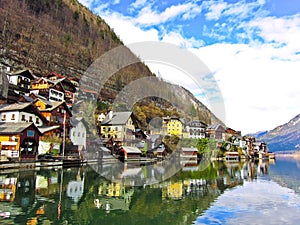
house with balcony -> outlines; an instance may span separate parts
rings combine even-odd
[[[29,69],[22,69],[24,70],[17,71],[13,73],[8,72],[6,73],[7,75],[9,85],[8,90],[8,94],[7,98],[8,102],[16,102],[19,96],[24,95],[29,95],[31,87],[31,81],[36,78],[35,77]]]
[[[47,79],[54,82],[59,82],[61,85],[63,89],[64,95],[64,100],[65,100],[68,107],[72,107],[74,103],[75,97],[76,88],[80,85],[78,84],[80,83],[76,82],[76,79],[68,78],[62,75],[52,72],[46,76]]]
[[[198,139],[205,138],[206,136],[206,131],[207,125],[201,121],[199,120],[195,120],[190,122],[189,122],[186,127],[187,132],[188,134],[188,138]]]
[[[56,80],[50,80],[46,78],[42,77],[36,80],[31,83],[31,91],[29,92],[45,97],[47,100],[52,101],[56,101],[61,102],[65,100],[65,94],[64,89],[61,83],[62,79],[63,81],[65,79],[63,78]]]
[[[12,160],[35,160],[38,150],[39,142],[39,138],[41,134],[37,127],[33,123],[21,122],[8,122],[4,123],[0,123],[0,145],[1,159]]]

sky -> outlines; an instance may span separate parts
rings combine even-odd
[[[273,129],[277,126],[285,123],[300,113],[300,75],[300,1],[296,0],[207,0],[203,1],[195,0],[115,0],[111,1],[97,0],[78,0],[83,4],[106,21],[127,47],[136,42],[156,42],[172,44],[188,51],[199,58],[209,69],[209,79],[215,81],[218,88],[214,90],[202,87],[189,76],[172,64],[151,62],[143,59],[143,54],[139,52],[139,57],[145,62],[154,73],[171,82],[179,84],[187,88],[214,112],[227,126],[240,131],[244,134]],[[205,91],[214,91],[218,90],[223,98],[207,99]],[[224,105],[224,110],[213,110],[217,104]]]

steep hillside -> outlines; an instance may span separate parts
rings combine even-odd
[[[10,67],[13,72],[26,67],[31,69],[36,76],[44,76],[51,72],[73,77],[80,79],[88,67],[98,58],[110,50],[123,44],[114,32],[102,18],[96,15],[92,14],[90,10],[83,6],[75,0],[0,0],[0,68]],[[133,81],[143,77],[153,77],[154,75],[145,64],[139,62],[121,69],[109,79],[101,90],[99,98],[106,102],[112,102],[119,92],[127,85]],[[197,116],[207,123],[216,122],[221,122],[202,104],[190,93],[186,90],[180,87],[174,86],[181,94],[172,96],[178,103],[176,111],[164,101],[162,105],[170,107],[164,109],[163,115],[170,114],[180,114],[182,118],[192,119]],[[158,106],[162,103],[155,98],[149,98],[142,104],[151,106],[151,102]],[[145,113],[149,121],[153,115],[151,110]],[[190,113],[193,105],[195,109],[192,111],[197,113]],[[146,124],[146,120],[141,123]],[[188,97],[190,101],[186,101]]]
[[[267,142],[268,144],[269,149],[272,151],[291,150],[295,150],[299,149],[300,151],[300,114],[299,114],[288,122],[288,123],[283,124],[268,132],[264,135],[258,138],[258,140],[262,141],[262,140]]]

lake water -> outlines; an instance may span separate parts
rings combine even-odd
[[[113,182],[102,177],[89,166],[68,168],[44,169],[37,170],[1,171],[0,178],[1,187],[0,192],[0,224],[124,224],[140,224],[144,225],[160,224],[165,225],[184,224],[300,224],[300,161],[282,158],[272,162],[245,162],[236,163],[210,162],[204,168],[201,164],[187,166],[170,178],[159,183],[141,186],[129,186],[125,179],[121,180],[115,179]],[[123,173],[130,171],[140,171],[143,176],[147,176],[147,171],[140,167],[124,164]]]

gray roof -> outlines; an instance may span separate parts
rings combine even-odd
[[[207,127],[208,130],[216,130],[220,127],[223,127],[221,128],[225,129],[221,124],[217,123],[216,123],[214,124],[213,124]]]
[[[128,153],[136,153],[141,154],[142,152],[136,147],[126,146],[121,147]]]
[[[26,129],[34,123],[20,122],[15,122],[17,123],[11,122],[7,122],[5,123],[0,123],[0,134],[14,134],[21,133]]]
[[[101,124],[104,125],[121,125],[126,124],[132,113],[133,112],[114,112],[111,119],[110,117],[109,119],[109,113],[106,117],[102,122]]]
[[[38,127],[38,130],[43,134],[46,132],[56,129],[60,128],[60,126],[58,125],[54,126],[44,126]]]
[[[11,111],[17,111],[22,110],[26,108],[32,104],[31,102],[27,102],[23,103],[22,101],[22,103],[6,104],[0,105],[0,112]]]
[[[191,148],[187,147],[183,147],[182,150],[185,152],[193,152],[197,151],[198,152],[197,148],[195,148],[189,147]]]

